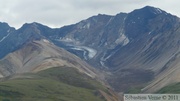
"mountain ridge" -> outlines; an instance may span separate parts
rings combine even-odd
[[[171,68],[169,64],[175,58],[179,51],[179,41],[180,35],[178,34],[180,31],[180,20],[179,18],[164,11],[158,8],[147,6],[141,9],[137,9],[129,13],[120,13],[114,16],[100,14],[95,16],[90,17],[75,24],[70,25],[59,28],[51,28],[45,25],[40,24],[35,22],[31,23],[26,23],[20,28],[16,30],[11,28],[12,32],[9,33],[8,31],[10,27],[6,25],[7,28],[2,28],[2,32],[6,33],[0,36],[0,40],[4,39],[0,44],[1,49],[0,50],[0,58],[2,58],[11,52],[15,52],[22,48],[27,42],[34,41],[42,42],[45,40],[53,44],[57,47],[63,48],[81,58],[81,59],[97,69],[103,71],[103,76],[101,77],[113,87],[117,92],[121,92],[129,90],[129,88],[139,86],[143,89],[150,81],[157,82],[162,79],[167,77],[167,75],[162,75],[167,71],[169,74],[168,68]],[[173,67],[178,62],[173,62],[172,68],[178,68],[177,66]],[[160,85],[166,81],[164,81],[157,84]],[[161,88],[160,86],[153,88],[154,89]],[[172,77],[177,76],[176,72]],[[176,79],[175,78],[174,82],[180,81]],[[156,81],[156,77],[160,78]],[[168,84],[173,81],[166,82]],[[154,92],[150,87],[150,91]],[[128,76],[128,80],[126,79]],[[149,85],[153,85],[153,83]]]

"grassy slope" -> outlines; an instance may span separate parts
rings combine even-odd
[[[155,93],[167,93],[176,94],[180,94],[180,83],[175,83],[177,84],[172,84],[168,86],[164,87],[157,92]]]
[[[106,92],[106,88],[105,88],[99,83],[85,75],[82,74],[75,70],[75,69],[67,67],[62,67],[60,68],[53,68],[43,71],[40,72],[36,74],[28,74],[34,78],[22,78],[9,80],[2,82],[0,82],[0,100],[3,101],[105,101],[103,97],[99,96],[98,91],[96,90],[100,89]]]

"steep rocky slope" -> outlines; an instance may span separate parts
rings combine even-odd
[[[109,79],[109,82],[115,87],[119,86],[120,90],[127,90],[126,88],[132,87],[143,86],[149,81],[153,80],[159,73],[163,72],[164,67],[169,61],[175,57],[175,56],[179,51],[179,36],[180,38],[179,31],[179,18],[176,17],[166,13],[163,11],[156,13],[151,9],[153,8],[146,7],[146,8],[138,10],[136,10],[130,13],[127,18],[133,20],[126,24],[128,30],[125,32],[129,39],[131,39],[130,43],[127,45],[121,48],[119,48],[117,52],[106,61],[108,61],[107,63],[108,67],[112,67],[113,68],[113,72],[115,76]],[[139,20],[138,21],[138,17],[142,18],[144,19]],[[114,83],[114,81],[121,81],[118,83]],[[133,25],[132,22],[136,22]],[[112,81],[113,78],[115,78],[116,79]],[[128,76],[128,81],[127,79]],[[128,85],[123,85],[126,84]]]
[[[130,88],[136,87],[143,88],[149,82],[158,76],[165,69],[164,66],[175,57],[176,54],[179,53],[179,32],[180,22],[179,18],[168,13],[158,8],[147,6],[146,7],[139,9],[133,11],[129,13],[121,13],[114,16],[102,15],[100,14],[96,16],[91,17],[76,24],[70,26],[66,26],[59,29],[59,34],[55,34],[49,37],[53,38],[53,42],[57,45],[64,48],[69,51],[77,55],[95,67],[104,68],[102,69],[112,72],[106,79],[112,87],[113,87],[118,91],[126,91]]]
[[[176,53],[178,54],[174,54],[176,55],[170,59],[172,60],[169,60],[167,64],[165,65],[164,66],[161,73],[146,87],[142,89],[142,92],[146,92],[145,93],[149,92],[153,93],[151,92],[155,92],[166,86],[178,83],[180,82],[180,69],[179,65],[180,67],[179,60],[180,62],[179,53]],[[169,92],[167,91],[166,91],[167,93]],[[174,93],[176,93],[175,91]]]
[[[65,66],[77,68],[80,71],[94,78],[96,75],[94,68],[93,68],[76,56],[56,46],[52,43],[45,39],[41,39],[43,40],[36,41],[32,41],[28,42],[25,44],[18,50],[14,52],[9,54],[4,58],[0,61],[0,67],[1,75],[6,76],[17,73],[34,72],[40,71],[48,68],[60,66]]]

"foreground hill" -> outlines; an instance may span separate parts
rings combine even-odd
[[[57,67],[48,69],[35,73],[21,74],[12,76],[5,79],[4,78],[2,82],[0,82],[0,98],[4,101],[42,101],[40,100],[47,101],[118,101],[116,95],[110,90],[104,86],[99,82],[84,74],[83,74],[77,70],[75,68],[62,66],[63,67]]]

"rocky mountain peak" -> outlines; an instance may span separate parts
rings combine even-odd
[[[171,24],[175,24],[177,19],[178,18],[158,8],[153,7],[149,6],[146,6],[146,7],[139,9],[137,9],[129,13],[126,19],[125,24],[126,34],[126,36],[127,34],[130,39],[137,39],[137,37],[141,36],[146,33],[150,33],[152,31],[152,26],[154,28],[156,29],[153,29],[153,30],[158,29],[153,26],[155,26],[154,24],[156,23],[157,24],[156,27],[158,27],[162,26],[162,24],[163,23],[169,23],[168,26],[171,26]],[[167,24],[163,24],[164,25],[166,25]],[[127,29],[132,29],[130,30]],[[157,26],[158,25],[160,26]]]
[[[7,24],[9,23],[1,22],[0,21],[0,25],[1,29],[3,27],[11,27]]]
[[[147,20],[152,19],[160,15],[167,15],[169,14],[164,11],[158,8],[153,7],[149,6],[146,6],[140,9],[137,9],[129,13],[128,15],[132,20],[136,20],[134,19],[139,20],[137,19],[142,20]]]
[[[8,23],[2,22],[0,22],[0,34],[1,32],[0,36],[5,34],[6,36],[6,33],[10,32],[10,30],[15,30],[15,28],[9,26]]]
[[[147,17],[148,16],[152,17],[153,16],[160,14],[168,14],[166,12],[158,8],[153,7],[149,6],[145,6],[145,7],[138,9],[135,10],[130,13],[133,13],[139,15],[143,15]]]
[[[23,30],[27,29],[36,30],[34,29],[38,30],[39,24],[35,22],[31,23],[27,23],[23,24],[23,26],[18,30]]]

